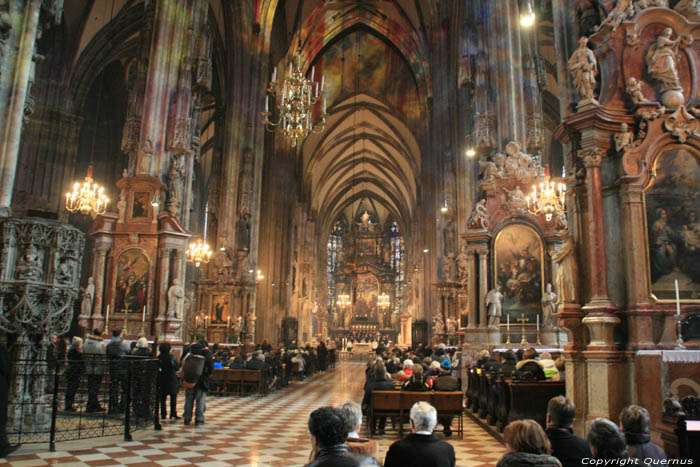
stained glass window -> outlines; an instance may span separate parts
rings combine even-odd
[[[397,223],[393,222],[391,229],[391,265],[392,269],[395,274],[395,291],[394,312],[398,314],[401,310],[403,288],[405,276],[405,263],[404,240],[401,234]]]
[[[327,244],[327,271],[328,293],[328,299],[327,303],[328,307],[332,307],[335,302],[335,286],[333,273],[337,271],[342,256],[343,240],[343,235],[344,231],[342,222],[336,221],[330,233]]]

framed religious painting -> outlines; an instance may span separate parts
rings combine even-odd
[[[494,255],[494,279],[496,284],[500,286],[504,299],[502,305],[501,325],[505,325],[508,316],[511,326],[517,325],[519,319],[527,319],[526,324],[535,324],[538,316],[541,312],[541,300],[544,292],[543,281],[544,273],[543,244],[539,235],[532,227],[522,224],[511,224],[500,230],[495,237],[493,249]]]
[[[377,300],[379,293],[379,284],[375,275],[370,273],[357,274],[354,286],[355,296],[353,307],[353,314],[355,318],[363,318],[373,320],[377,319],[377,309],[378,307]]]
[[[141,219],[144,220],[149,219],[150,215],[151,201],[150,197],[152,193],[148,192],[135,191],[133,195],[131,214],[131,219],[137,220]]]
[[[130,248],[121,253],[116,263],[115,308],[115,312],[135,312],[142,313],[143,308],[147,303],[151,263],[149,258],[142,250],[135,248]]]
[[[700,156],[684,148],[679,147],[665,151],[656,158],[653,169],[653,177],[645,192],[645,205],[646,213],[651,286],[653,297],[659,301],[675,301],[675,284],[677,280],[681,300],[700,300],[700,221],[698,217],[700,213]]]
[[[226,294],[216,295],[212,295],[211,303],[210,323],[215,324],[221,324],[226,322],[230,315],[230,295]]]

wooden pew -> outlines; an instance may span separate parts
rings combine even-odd
[[[463,395],[461,391],[440,392],[432,391],[421,392],[405,391],[373,391],[370,406],[370,413],[368,419],[368,423],[370,427],[370,436],[374,435],[375,418],[387,416],[398,417],[399,423],[399,435],[403,437],[403,425],[404,419],[408,419],[410,415],[410,410],[415,403],[421,401],[428,402],[436,408],[438,416],[453,416],[457,418],[457,429],[453,430],[459,433],[460,437],[463,438]]]
[[[532,419],[537,421],[544,429],[546,426],[546,418],[547,406],[550,399],[559,395],[565,395],[565,383],[552,381],[534,381],[512,380],[508,383],[509,389],[509,406],[507,422],[509,423],[515,420],[526,419]]]
[[[468,372],[467,404],[467,407],[471,409],[474,413],[478,413],[478,376],[475,368],[470,368]]]
[[[478,416],[483,419],[487,419],[488,399],[489,387],[488,380],[486,374],[482,372],[479,376],[478,383],[479,392],[478,401]]]

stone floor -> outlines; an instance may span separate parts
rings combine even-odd
[[[209,397],[205,426],[183,426],[182,421],[164,423],[162,432],[144,430],[134,433],[134,441],[83,440],[77,443],[58,443],[56,452],[46,452],[45,446],[26,445],[6,461],[0,461],[0,465],[23,467],[44,465],[87,466],[148,465],[161,466],[193,465],[204,466],[302,466],[307,462],[310,446],[307,425],[308,414],[317,407],[341,403],[350,400],[360,402],[364,377],[362,363],[345,361],[334,369],[303,382],[296,382],[265,397]],[[493,466],[505,451],[503,445],[465,415],[465,431],[463,440],[454,436],[448,440],[455,448],[458,467]],[[380,448],[379,456],[382,463],[389,445],[398,438],[395,432],[377,438]],[[183,401],[181,396],[178,401],[180,408]]]

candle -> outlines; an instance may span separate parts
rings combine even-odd
[[[326,99],[324,96],[323,103],[323,114],[327,113],[326,112]]]
[[[227,328],[230,328],[230,314],[227,318]]]
[[[106,313],[106,318],[105,323],[108,324],[109,320],[110,309],[110,305],[108,303]]]
[[[507,330],[509,333],[509,316],[507,313],[506,317],[507,315]]]
[[[146,306],[144,305],[143,309],[142,322],[145,322],[146,312]]]
[[[319,85],[319,84],[317,81],[315,84],[315,97],[318,97]]]
[[[673,282],[675,282],[676,303],[676,316],[679,317],[680,315],[680,309],[679,290],[678,281],[677,279]]]
[[[313,81],[314,79],[315,67],[312,67],[311,73],[311,77],[310,81]]]
[[[272,78],[271,81],[274,82],[276,81],[277,73],[277,67],[275,66],[273,70]]]
[[[289,65],[289,72],[288,72],[290,76],[292,73],[292,63],[290,60]]]
[[[539,333],[539,315],[537,315],[536,318],[537,318],[536,321],[536,329]]]
[[[265,112],[269,112],[269,95],[266,95],[265,104]]]
[[[321,86],[321,90],[323,91],[325,82],[325,76],[322,76]]]

